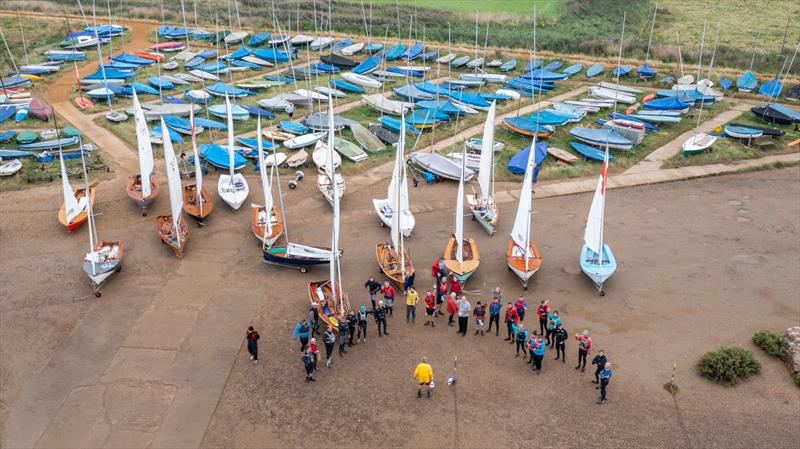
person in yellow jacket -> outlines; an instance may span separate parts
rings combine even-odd
[[[418,303],[418,294],[416,290],[411,286],[406,292],[406,322],[415,323],[416,308]]]
[[[422,357],[421,362],[417,365],[413,374],[413,377],[419,384],[417,395],[418,399],[422,397],[422,392],[423,386],[427,386],[427,396],[430,400],[432,390],[434,385],[433,378],[433,373],[431,365],[428,362],[427,357]]]

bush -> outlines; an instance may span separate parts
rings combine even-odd
[[[782,347],[782,337],[779,333],[769,330],[762,330],[755,333],[752,339],[754,343],[770,355],[777,357],[782,358],[783,354]]]
[[[800,387],[800,372],[796,373],[793,376],[794,381],[797,386]]]
[[[700,360],[697,366],[697,370],[701,375],[719,383],[733,385],[751,376],[760,372],[761,368],[760,364],[751,351],[737,347],[726,347],[722,346],[719,350],[707,352]]]

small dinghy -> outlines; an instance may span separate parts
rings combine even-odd
[[[22,166],[22,162],[18,159],[14,159],[14,160],[4,163],[0,166],[0,176],[6,177],[7,176],[11,176],[15,174],[21,170]]]

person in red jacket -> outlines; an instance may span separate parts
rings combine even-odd
[[[441,306],[446,302],[448,291],[448,283],[445,276],[441,276],[437,282],[437,316],[442,315]]]
[[[511,342],[508,344],[514,344],[514,340],[512,340],[512,336],[514,332],[513,328],[519,321],[519,316],[516,309],[510,301],[507,304],[507,308],[505,314],[505,322],[507,326],[508,336],[504,339]]]
[[[460,281],[454,276],[456,275],[451,275],[450,284],[450,291],[451,293],[455,293],[457,297],[460,297],[462,293],[462,285]]]
[[[452,293],[448,296],[447,303],[447,312],[449,315],[448,322],[448,326],[453,326],[454,317],[458,310],[456,299],[456,293]]]
[[[588,330],[584,330],[581,334],[576,334],[575,339],[579,341],[579,346],[578,363],[575,368],[576,370],[579,369],[583,372],[585,371],[587,357],[592,351],[592,347],[593,343]]]
[[[393,307],[396,294],[394,287],[387,281],[386,281],[381,291],[384,297],[384,304],[389,316],[393,315]]]
[[[539,319],[540,329],[540,335],[545,335],[546,333],[547,323],[548,319],[547,315],[550,311],[549,301],[543,300],[540,304],[537,309],[537,314]]]
[[[435,322],[434,322],[436,307],[436,297],[431,291],[427,291],[424,300],[425,306],[426,308],[425,313],[426,319],[425,326],[435,327]]]

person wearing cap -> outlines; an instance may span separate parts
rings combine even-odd
[[[568,338],[568,332],[560,322],[556,327],[556,329],[553,335],[553,339],[555,343],[555,347],[557,355],[555,361],[561,359],[564,364],[566,361],[565,344]]]
[[[503,296],[500,290],[500,287],[496,287],[493,292],[493,297],[492,301],[489,306],[489,323],[488,332],[491,332],[492,326],[494,323],[496,332],[496,336],[499,336],[499,320],[502,309]]]
[[[428,361],[427,357],[422,357],[420,363],[416,367],[412,376],[417,381],[419,385],[417,394],[417,398],[421,398],[423,386],[427,386],[427,396],[430,400],[432,388],[429,388],[433,381],[433,373],[432,368]]]
[[[512,338],[514,334],[514,326],[519,320],[517,312],[510,301],[507,304],[507,308],[505,314],[505,321],[507,328],[508,336],[504,340],[510,341],[509,344],[514,344],[514,339]]]
[[[374,279],[374,277],[370,277],[364,284],[364,288],[368,288],[369,296],[373,309],[376,305],[377,296],[381,290],[381,284]]]
[[[387,324],[386,321],[386,309],[383,301],[379,301],[378,306],[372,310],[373,315],[375,320],[378,332],[379,337],[383,336],[381,330],[385,335],[389,335],[386,329]]]
[[[431,291],[427,291],[424,298],[426,319],[425,326],[435,327],[435,323],[434,321],[436,309],[436,300],[435,296]]]
[[[323,334],[322,337],[326,352],[326,366],[331,369],[332,361],[332,357],[334,345],[336,340],[336,336],[332,327],[333,326],[328,325],[326,330]]]
[[[593,359],[591,364],[596,366],[595,379],[592,383],[599,386],[595,388],[599,388],[600,380],[599,376],[601,371],[605,368],[607,362],[607,358],[604,353],[604,350],[601,349]]]
[[[418,303],[418,293],[413,287],[409,287],[406,292],[406,322],[415,323],[416,312],[416,308]]]
[[[591,354],[592,346],[592,341],[588,330],[584,330],[581,334],[576,334],[575,339],[579,341],[578,363],[575,368],[576,370],[579,369],[584,373],[588,354]]]
[[[602,404],[606,403],[606,396],[607,386],[609,382],[612,375],[612,362],[607,362],[603,370],[599,372],[600,386],[600,397],[596,403],[598,404]]]
[[[367,315],[372,312],[367,311],[366,307],[362,305],[359,309],[357,316],[357,327],[358,325],[357,334],[357,343],[361,343],[363,334],[363,341],[366,345],[367,331],[367,323],[368,325]]]
[[[462,336],[466,336],[468,323],[469,318],[472,307],[470,303],[465,296],[462,296],[460,300],[457,303],[459,331],[457,332],[462,334]]]

